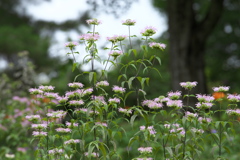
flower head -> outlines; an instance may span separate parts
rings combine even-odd
[[[133,26],[135,25],[136,21],[134,20],[128,19],[123,21],[122,20],[122,25]]]
[[[66,44],[65,42],[65,47],[69,47],[71,50],[76,46],[79,44],[76,42],[67,42]]]
[[[152,153],[152,147],[141,147],[139,149],[138,147],[138,151],[142,154],[145,154]]]
[[[124,93],[126,89],[122,87],[117,86],[113,86],[113,88],[112,88],[115,93],[119,93],[123,94]]]
[[[198,101],[203,102],[211,102],[215,99],[214,98],[213,96],[209,96],[200,94],[196,94],[196,99],[197,97]]]
[[[98,25],[103,23],[99,20],[95,18],[91,19],[86,20],[87,24],[94,25]]]
[[[157,30],[157,29],[151,26],[147,26],[146,28],[145,26],[145,29],[141,31],[142,36],[151,36],[155,34]]]
[[[109,83],[106,81],[101,81],[96,83],[96,87],[102,87],[109,86]]]
[[[221,86],[219,87],[213,87],[214,92],[225,92],[229,91],[230,87],[228,86]]]
[[[239,102],[240,100],[240,95],[232,94],[228,94],[227,98],[230,102],[235,103]]]
[[[123,54],[123,52],[118,50],[112,50],[114,51],[110,51],[109,55],[115,58],[114,59],[114,60],[119,56]]]
[[[79,37],[81,41],[82,40],[91,41],[96,41],[100,38],[99,34],[94,34],[86,33],[88,34],[84,34]]]
[[[210,109],[213,105],[213,103],[207,102],[198,102],[196,105],[197,108],[202,109]]]
[[[72,88],[82,88],[84,85],[82,83],[78,82],[72,82],[74,83],[69,83],[68,86]]]
[[[166,48],[166,45],[162,43],[151,42],[150,44],[149,42],[149,45],[151,48],[160,49],[162,50]]]
[[[168,92],[168,97],[173,100],[176,100],[180,98],[181,96],[181,91],[178,91],[174,92]]]
[[[64,144],[68,145],[69,144],[73,144],[80,143],[80,140],[78,139],[71,139],[69,140],[64,142]]]
[[[181,82],[180,85],[182,87],[186,89],[186,90],[190,90],[196,86],[197,84],[197,82],[195,81],[193,82]]]
[[[167,106],[177,109],[179,109],[183,107],[183,105],[182,100],[168,100],[167,102]]]

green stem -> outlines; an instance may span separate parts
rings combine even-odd
[[[130,26],[128,26],[129,33],[129,37],[130,49],[132,49],[132,45],[130,35],[131,37],[130,30]]]

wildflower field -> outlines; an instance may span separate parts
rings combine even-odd
[[[240,95],[236,93],[229,93],[229,86],[216,86],[212,88],[212,94],[192,94],[191,92],[199,83],[195,81],[182,82],[179,84],[185,92],[179,91],[169,91],[164,95],[160,95],[152,99],[148,98],[147,88],[151,87],[151,80],[148,76],[149,71],[154,71],[161,79],[161,74],[155,66],[163,63],[159,55],[164,53],[166,45],[151,38],[158,31],[154,27],[148,26],[140,32],[141,47],[135,47],[132,38],[137,38],[130,31],[136,22],[129,19],[122,22],[129,30],[128,35],[116,35],[106,38],[111,47],[106,47],[104,51],[110,54],[107,59],[101,59],[97,45],[100,34],[96,30],[101,21],[94,19],[85,21],[92,26],[92,30],[80,36],[78,42],[69,42],[65,44],[69,51],[68,55],[73,58],[72,71],[80,70],[71,83],[66,84],[69,88],[63,95],[53,91],[57,88],[50,85],[40,85],[30,89],[27,97],[14,96],[11,100],[4,101],[5,105],[0,113],[0,132],[2,146],[0,150],[0,159],[35,160],[51,160],[55,159],[62,160],[70,159],[93,160],[195,160],[228,160],[237,160],[240,155],[238,141],[240,109],[238,107]],[[87,55],[80,60],[75,57],[79,52],[75,50],[77,46],[84,47]],[[117,69],[119,73],[118,77],[109,77],[108,72],[112,69]],[[82,63],[87,64],[91,67],[90,71],[81,72],[80,68]],[[95,65],[96,60],[103,65],[102,70],[98,71]],[[124,57],[130,60],[126,64],[120,60]],[[127,101],[133,101],[134,105],[128,106]],[[155,50],[154,54],[149,57],[150,50]],[[128,74],[130,70],[135,72],[132,76]],[[87,79],[87,83],[83,83],[82,79]]]

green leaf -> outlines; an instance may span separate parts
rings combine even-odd
[[[93,81],[95,85],[96,81],[96,72],[90,72],[89,75],[89,82],[91,83]]]
[[[170,155],[170,157],[173,157],[173,152],[171,148],[172,147],[166,147],[166,149]]]
[[[138,115],[133,115],[130,120],[130,123],[133,128],[134,122],[134,121]]]
[[[223,147],[228,153],[229,155],[231,153],[230,149],[226,146],[223,146]]]
[[[73,63],[72,69],[72,73],[74,71],[77,65],[77,63]]]
[[[128,80],[127,84],[128,82],[128,86],[130,90],[132,87],[132,81],[136,78],[134,77],[136,76],[132,77]]]

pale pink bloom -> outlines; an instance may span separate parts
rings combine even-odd
[[[151,42],[150,44],[149,42],[149,46],[152,48],[161,49],[162,50],[166,48],[166,45],[162,43]]]
[[[68,47],[72,49],[74,47],[78,45],[78,43],[76,42],[67,42],[66,44],[65,42],[65,47]]]
[[[46,129],[47,128],[47,124],[32,124],[31,126],[32,128],[40,130],[41,129]]]
[[[80,40],[92,41],[96,41],[100,38],[99,34],[94,34],[86,33],[88,34],[84,34],[79,37]]]
[[[95,112],[91,110],[89,110],[85,108],[79,108],[77,109],[73,112],[78,113],[79,112],[85,114],[89,113],[90,114],[94,114],[98,115],[99,113],[100,112],[96,111]]]
[[[57,132],[64,133],[71,133],[71,129],[69,128],[57,128],[55,129]]]
[[[69,104],[74,106],[79,105],[83,105],[84,103],[84,101],[82,100],[72,100],[68,102],[70,103]]]
[[[144,100],[142,103],[143,106],[147,106],[151,109],[158,109],[163,107],[163,104],[161,103],[156,102],[152,100]]]
[[[17,151],[24,153],[28,152],[27,151],[27,149],[22,147],[19,147],[18,146]]]
[[[115,59],[119,56],[123,54],[123,52],[118,50],[112,50],[114,51],[110,51],[109,54],[111,56],[115,58]]]
[[[191,131],[198,135],[203,134],[205,132],[201,129],[191,128]]]
[[[207,102],[198,102],[196,105],[197,108],[202,109],[210,109],[213,105],[213,103]]]
[[[33,131],[32,135],[35,137],[40,137],[47,136],[47,132],[39,131]]]
[[[69,144],[73,144],[80,143],[80,140],[78,139],[71,139],[69,140],[64,142],[64,144],[68,145]]]
[[[100,103],[106,105],[104,104],[108,104],[105,102],[105,100],[104,96],[98,96],[92,95],[91,98],[93,100]]]
[[[91,19],[86,20],[87,24],[94,25],[98,25],[103,23],[99,20],[95,18]]]
[[[146,28],[145,26],[145,29],[141,31],[142,36],[151,36],[155,34],[157,30],[157,29],[151,26],[147,26]]]
[[[117,43],[118,42],[117,37],[117,35],[112,36],[114,37],[107,37],[106,39],[111,42],[113,43]]]
[[[64,118],[66,116],[67,112],[66,111],[58,110],[59,111],[54,111],[50,113],[47,113],[47,116],[53,118]]]
[[[185,117],[189,119],[197,118],[198,114],[196,113],[192,113],[188,111],[186,112],[185,113]]]
[[[84,85],[82,83],[78,82],[72,82],[74,83],[69,83],[68,86],[72,88],[82,88]]]
[[[119,110],[118,108],[119,112],[123,113],[128,115],[132,113],[132,110],[130,109],[119,108]]]
[[[48,153],[52,155],[61,154],[64,152],[63,149],[54,148],[54,149],[48,151]]]
[[[122,87],[116,86],[116,85],[112,87],[114,88],[112,88],[115,93],[124,93],[126,89]]]
[[[226,113],[231,116],[240,116],[240,109],[230,109],[226,110]]]
[[[58,93],[49,92],[45,92],[44,95],[45,97],[50,98],[55,98],[55,99],[59,97]]]
[[[30,121],[40,120],[39,119],[41,118],[40,115],[29,115],[25,116],[26,119]]]
[[[144,126],[140,126],[140,130],[142,131],[146,129],[146,127]]]
[[[99,153],[93,152],[92,152],[90,156],[92,157],[96,157],[94,158],[99,157]],[[85,156],[89,156],[88,152],[85,152],[84,154]]]
[[[230,94],[228,94],[227,99],[231,102],[236,103],[240,101],[240,95]]]
[[[182,82],[181,81],[180,86],[188,90],[190,90],[196,86],[197,84],[197,82],[195,81],[193,82]]]
[[[29,90],[30,94],[35,94],[35,95],[39,94],[43,94],[43,91],[39,89],[34,88],[30,88]]]
[[[122,25],[132,26],[135,25],[136,21],[135,20],[127,19],[128,20],[123,20],[122,23]]]
[[[139,149],[138,147],[138,151],[142,154],[145,154],[152,153],[152,147],[141,147]]]
[[[175,92],[168,92],[168,98],[173,99],[171,100],[176,100],[180,98],[181,96],[181,91],[177,91]]]
[[[109,83],[106,81],[101,81],[96,83],[96,87],[102,87],[109,86]]]
[[[210,102],[214,101],[214,97],[213,96],[209,96],[200,94],[196,94],[196,99],[197,97],[198,101],[203,102]]]
[[[95,125],[104,126],[104,127],[108,127],[107,123],[101,122],[96,122]]]
[[[109,98],[108,102],[111,103],[120,103],[120,99],[115,97],[116,98]]]
[[[51,86],[52,85],[48,86],[45,86],[41,85],[41,87],[40,85],[38,89],[43,90],[41,91],[48,92],[54,90],[55,87]]]
[[[68,99],[68,97],[66,96],[59,96],[55,99],[57,99],[59,103],[66,103]]]
[[[211,118],[207,118],[199,117],[198,120],[200,123],[211,123],[212,119]]]
[[[228,86],[221,86],[219,87],[215,87],[211,88],[215,91],[213,92],[225,92],[229,91],[230,87]]]
[[[168,100],[167,102],[167,106],[175,108],[175,109],[179,109],[183,107],[183,105],[182,100]]]
[[[68,122],[66,122],[66,126],[69,128],[78,127],[78,123]]]

